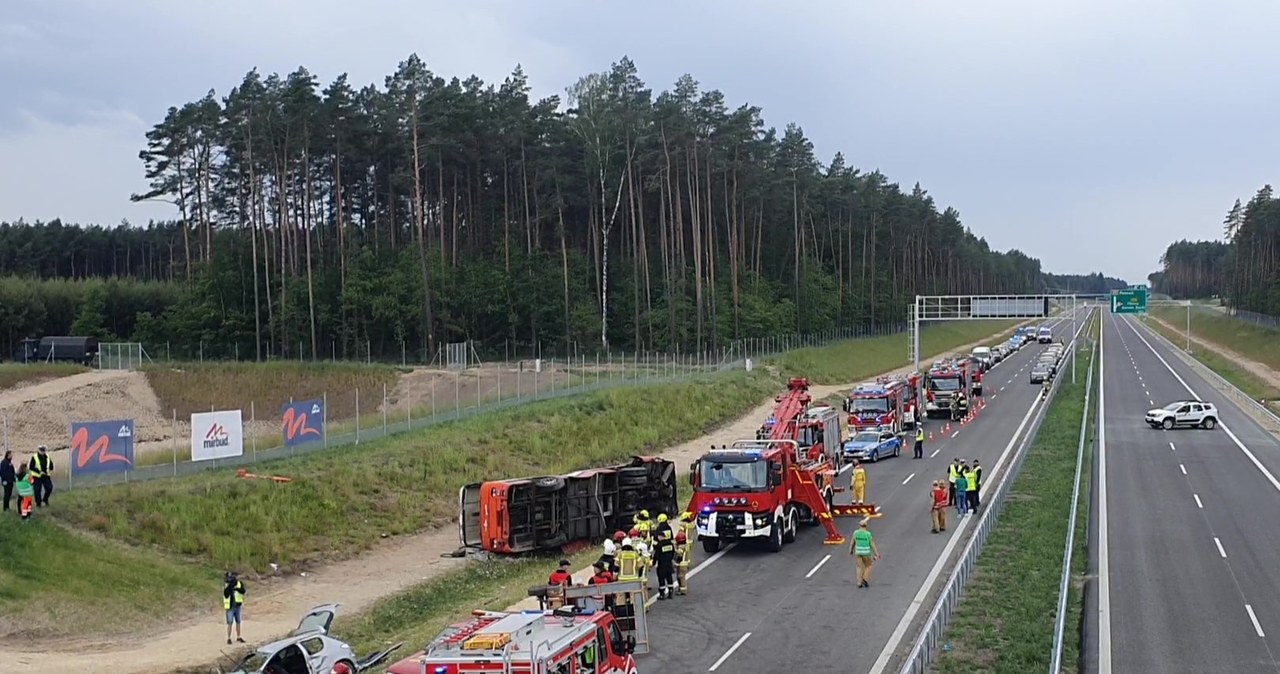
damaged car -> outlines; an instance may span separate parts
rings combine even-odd
[[[358,674],[369,671],[403,645],[399,643],[364,658],[359,658],[350,645],[328,635],[339,605],[335,603],[317,606],[304,615],[299,624],[287,637],[262,646],[247,656],[226,674]]]

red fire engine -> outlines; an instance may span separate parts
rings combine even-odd
[[[535,610],[515,613],[474,610],[472,620],[450,626],[422,650],[394,664],[386,671],[391,674],[637,674],[635,654],[648,652],[644,610],[629,611],[632,616],[623,620],[609,611],[568,604],[552,611]],[[630,608],[632,601],[643,605],[643,587],[639,581],[570,588],[566,593],[580,602],[587,597],[598,597],[598,603],[613,602]]]
[[[930,417],[950,415],[952,402],[957,392],[967,392],[970,379],[969,361],[962,359],[938,362],[925,376],[926,415]]]
[[[845,540],[833,523],[833,516],[875,515],[877,508],[873,505],[837,506],[833,503],[837,471],[833,455],[842,451],[838,430],[832,437],[825,423],[815,427],[815,434],[805,438],[803,421],[810,398],[807,379],[794,378],[789,381],[787,393],[777,398],[779,404],[771,417],[775,422],[753,440],[737,441],[730,448],[714,449],[692,464],[689,477],[694,493],[687,510],[696,514],[695,524],[705,552],[716,553],[723,543],[752,538],[766,541],[770,550],[776,552],[796,538],[800,523],[822,524],[827,530],[826,544],[840,544]],[[833,409],[825,408],[833,415],[836,428],[839,420]],[[805,447],[801,439],[812,443]]]
[[[858,385],[848,396],[845,402],[845,410],[848,414],[848,423],[851,435],[859,431],[879,428],[899,433],[905,429],[914,427],[916,410],[916,391],[919,385],[919,376],[914,374],[895,379],[882,377],[873,382],[868,382]]]

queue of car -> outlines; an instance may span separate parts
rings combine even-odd
[[[1056,375],[1058,369],[1065,356],[1065,345],[1058,343],[1051,343],[1038,357],[1036,361],[1032,366],[1029,376],[1030,384],[1040,384]]]

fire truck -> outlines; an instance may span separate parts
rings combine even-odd
[[[557,550],[568,553],[632,526],[633,516],[641,510],[676,515],[678,506],[675,463],[661,458],[636,456],[628,463],[616,466],[578,471],[564,475],[500,480],[469,484],[460,489],[458,524],[462,548],[504,554]]]
[[[643,586],[640,581],[569,588],[566,593],[574,602],[555,609],[518,612],[474,611],[470,620],[450,626],[420,651],[394,664],[386,671],[391,674],[637,674],[636,655],[648,652]],[[613,610],[600,609],[598,605],[611,605]],[[619,617],[614,613],[627,613],[628,617]]]
[[[970,379],[969,361],[961,359],[942,361],[934,364],[925,377],[925,410],[928,417],[950,415],[953,398],[957,392],[967,392]]]
[[[837,455],[842,451],[839,431],[826,426],[833,421],[838,430],[839,416],[829,407],[818,412],[824,423],[806,426],[809,384],[805,378],[791,378],[787,393],[778,397],[768,434],[708,452],[690,466],[689,480],[695,491],[687,509],[695,514],[695,526],[705,552],[716,553],[723,543],[749,539],[764,541],[773,553],[795,540],[801,523],[823,525],[827,531],[826,544],[841,544],[845,540],[833,522],[833,516],[875,515],[879,511],[874,505],[834,506]],[[805,428],[815,429],[806,437]]]
[[[882,377],[873,382],[868,382],[858,385],[848,396],[845,402],[845,410],[848,414],[848,424],[851,435],[859,431],[880,429],[889,430],[897,434],[905,429],[914,428],[916,407],[916,392],[919,386],[919,376],[913,374],[896,379]]]
[[[778,424],[778,409],[756,433],[756,440],[766,440],[772,438],[784,438],[796,441],[802,455],[814,461],[826,458],[838,469],[842,467],[843,455],[841,449],[843,442],[843,431],[837,410],[828,405],[821,404],[810,406],[811,398],[807,392],[807,380],[793,378],[789,383],[788,393],[774,398],[789,420]],[[797,407],[800,413],[793,414]]]

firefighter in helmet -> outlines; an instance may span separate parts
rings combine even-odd
[[[641,581],[644,577],[642,567],[642,558],[634,547],[634,541],[631,537],[622,542],[621,549],[617,556],[617,563],[618,569],[617,582]],[[618,607],[620,616],[628,616],[633,609],[629,602],[630,593],[624,595],[624,605]],[[647,602],[647,583],[642,586],[643,595]]]
[[[676,577],[678,585],[677,594],[682,595],[688,595],[687,576],[693,553],[693,538],[687,536],[682,530],[675,536],[676,550]]]
[[[632,535],[633,538],[642,538],[646,541],[650,541],[653,524],[648,509],[642,509],[633,519],[633,523],[634,527]]]
[[[658,533],[655,544],[655,561],[659,586],[659,599],[667,599],[674,595],[677,548],[676,544],[672,537],[670,529],[668,528]]]
[[[694,519],[694,514],[690,511],[683,511],[679,517],[678,531],[684,534],[691,545],[696,537],[696,525]]]
[[[857,459],[852,470],[851,484],[853,491],[853,504],[864,504],[867,478],[865,469]]]
[[[630,533],[632,544],[639,557],[640,565],[640,577],[646,580],[646,587],[648,575],[652,565],[652,550],[649,544],[636,528],[633,528]]]
[[[616,559],[617,553],[623,541],[626,537],[625,533],[617,530],[611,539],[606,539],[603,544],[603,553],[599,561],[604,564],[606,569],[615,573],[617,572]]]
[[[670,530],[669,517],[664,513],[659,513],[656,520],[655,530],[653,534],[655,539],[659,537]]]

